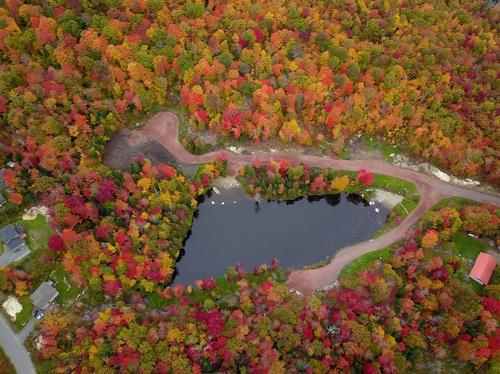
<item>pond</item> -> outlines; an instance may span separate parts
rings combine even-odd
[[[246,196],[240,188],[220,189],[220,195],[211,191],[201,199],[189,236],[185,243],[184,252],[176,267],[176,274],[173,284],[192,284],[195,280],[223,275],[228,267],[240,262],[246,270],[251,270],[257,265],[271,262],[273,258],[279,259],[282,268],[299,268],[329,259],[338,250],[346,246],[371,239],[378,230],[383,227],[389,211],[378,203],[371,205],[359,195],[338,194],[319,197],[309,197],[287,202],[269,201],[263,200],[258,202]]]

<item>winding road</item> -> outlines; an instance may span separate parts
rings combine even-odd
[[[495,196],[446,183],[435,177],[407,169],[400,168],[381,160],[343,160],[309,155],[282,153],[258,153],[250,155],[242,155],[224,151],[228,164],[228,175],[235,175],[241,166],[253,163],[258,158],[262,164],[267,164],[271,159],[276,160],[284,159],[293,164],[305,163],[311,166],[323,168],[328,167],[340,170],[358,171],[363,168],[373,173],[385,174],[409,181],[416,185],[420,194],[420,201],[416,208],[395,228],[376,239],[360,243],[341,249],[329,264],[319,268],[296,270],[291,273],[288,283],[289,287],[304,294],[308,294],[332,284],[337,278],[342,268],[361,255],[387,246],[405,237],[409,228],[417,222],[428,209],[440,200],[454,196],[462,197],[484,203],[491,203],[500,207],[500,198]],[[184,148],[179,141],[179,127],[177,115],[170,112],[160,112],[153,117],[141,128],[136,131],[136,135],[160,143],[179,163],[191,165],[210,162],[220,157],[221,151],[210,152],[203,155],[193,155]]]

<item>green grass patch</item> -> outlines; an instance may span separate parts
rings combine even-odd
[[[464,232],[457,232],[451,239],[451,244],[453,249],[456,253],[461,255],[466,258],[475,260],[480,252],[485,252],[489,249],[488,245],[483,242],[482,241],[470,236]]]
[[[72,280],[70,273],[65,270],[62,266],[58,266],[56,270],[52,273],[51,277],[59,294],[56,300],[59,304],[64,304],[72,302],[83,290]]]
[[[368,150],[373,151],[378,150],[382,155],[385,161],[392,162],[395,156],[403,153],[403,148],[398,145],[391,145],[378,140],[376,136],[372,134],[365,134],[361,136],[364,147]]]
[[[349,159],[350,155],[350,153],[348,149],[344,148],[338,155],[337,153],[337,157],[341,159]]]
[[[452,197],[445,199],[441,200],[437,203],[431,207],[431,210],[438,210],[444,207],[448,207],[453,208],[456,210],[460,210],[469,205],[478,205],[479,203],[473,200],[468,199],[460,197]]]
[[[31,295],[29,294],[17,298],[22,306],[22,308],[21,312],[17,314],[16,319],[14,323],[17,330],[21,330],[32,317],[33,315],[33,305],[29,297]]]
[[[374,174],[374,184],[370,187],[383,190],[403,196],[403,200],[393,208],[389,216],[389,219],[385,226],[375,234],[375,237],[379,237],[396,226],[396,223],[393,217],[398,216],[403,219],[415,209],[420,200],[420,196],[417,187],[411,182],[387,175],[379,174]]]
[[[354,288],[359,284],[359,279],[357,275],[360,272],[364,271],[372,266],[373,262],[382,258],[383,261],[388,261],[393,255],[398,243],[389,246],[372,252],[367,253],[355,259],[342,269],[339,276],[339,280],[345,285]]]
[[[42,215],[38,215],[34,220],[20,220],[18,223],[22,225],[24,228],[28,238],[27,242],[30,249],[34,252],[47,249],[47,243],[49,238],[52,233],[52,230]]]
[[[441,247],[445,250],[449,251],[449,255],[454,256],[462,256],[462,265],[459,271],[453,276],[457,279],[471,286],[476,293],[483,296],[483,288],[480,284],[468,277],[471,268],[471,264],[476,259],[480,252],[486,252],[490,247],[486,243],[479,239],[469,236],[466,232],[460,231],[451,237],[449,241],[442,243]],[[440,255],[444,255],[441,252]]]
[[[412,183],[408,181],[404,180],[391,176],[380,174],[374,174],[374,183],[372,187],[383,189],[387,191],[402,195],[403,196],[418,195],[418,191],[416,186]]]

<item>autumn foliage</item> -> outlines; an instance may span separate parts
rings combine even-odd
[[[205,192],[208,185],[223,172],[223,163],[206,164],[200,171],[200,180],[191,182],[169,165],[152,166],[149,160],[133,163],[130,172],[119,172],[101,168],[100,172],[81,166],[68,182],[69,189],[57,188],[44,198],[50,205],[51,224],[59,233],[49,237],[48,248],[61,253],[62,262],[78,283],[89,287],[92,292],[106,294],[118,298],[133,290],[140,290],[145,293],[161,290],[170,282],[174,267],[185,236],[191,225],[193,213],[197,205],[196,196]]]
[[[197,281],[195,290],[176,286],[162,293],[167,302],[159,309],[148,308],[148,301],[138,294],[132,296],[133,304],[122,308],[114,307],[92,312],[92,318],[82,323],[77,311],[68,316],[57,312],[47,317],[41,328],[43,347],[37,355],[55,368],[77,371],[81,368],[92,371],[111,371],[152,373],[203,372],[236,372],[243,369],[253,372],[287,373],[301,371],[308,373],[347,372],[358,370],[365,373],[400,373],[414,371],[415,359],[425,354],[428,360],[444,359],[453,356],[464,363],[466,372],[481,372],[498,357],[498,300],[476,295],[470,287],[458,281],[455,276],[463,265],[457,257],[446,258],[424,253],[413,240],[398,248],[391,260],[384,264],[379,263],[359,274],[359,284],[353,288],[341,287],[305,299],[288,291],[283,273],[276,267],[259,267],[251,274],[239,267],[227,273],[226,279]]]
[[[317,195],[334,194],[344,192],[355,193],[359,193],[363,191],[366,184],[361,182],[359,178],[356,179],[356,175],[345,171],[336,171],[330,168],[313,168],[306,164],[302,164],[294,166],[285,160],[277,161],[271,160],[262,165],[258,158],[253,165],[248,165],[241,168],[237,177],[242,187],[249,195],[253,196],[257,194],[268,199],[287,200],[292,200],[305,195]],[[368,174],[373,181],[373,176],[365,170],[361,172]]]
[[[171,102],[183,107],[191,125],[228,137],[257,141],[278,138],[282,141],[311,145],[326,141],[337,154],[342,151],[352,136],[359,133],[373,133],[390,143],[405,142],[411,154],[429,159],[456,174],[486,178],[494,184],[500,181],[497,128],[496,124],[498,52],[497,35],[498,9],[483,6],[483,2],[472,0],[458,2],[402,1],[393,7],[386,1],[328,1],[299,3],[258,1],[144,1],[133,1],[4,2],[0,9],[0,45],[3,55],[0,65],[0,140],[9,146],[9,155],[22,163],[23,179],[35,180],[73,171],[83,155],[100,159],[111,134],[124,124],[130,113],[150,112]],[[39,185],[22,184],[26,190],[48,187],[46,178]]]

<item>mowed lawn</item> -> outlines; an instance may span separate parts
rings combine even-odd
[[[73,281],[69,272],[67,271],[60,264],[52,274],[51,279],[54,283],[57,290],[59,294],[55,301],[62,305],[72,302],[83,290]]]
[[[42,215],[38,215],[34,220],[21,220],[17,222],[23,226],[27,235],[27,241],[28,245],[32,252],[29,256],[33,256],[36,252],[48,249],[47,242],[53,231]]]

